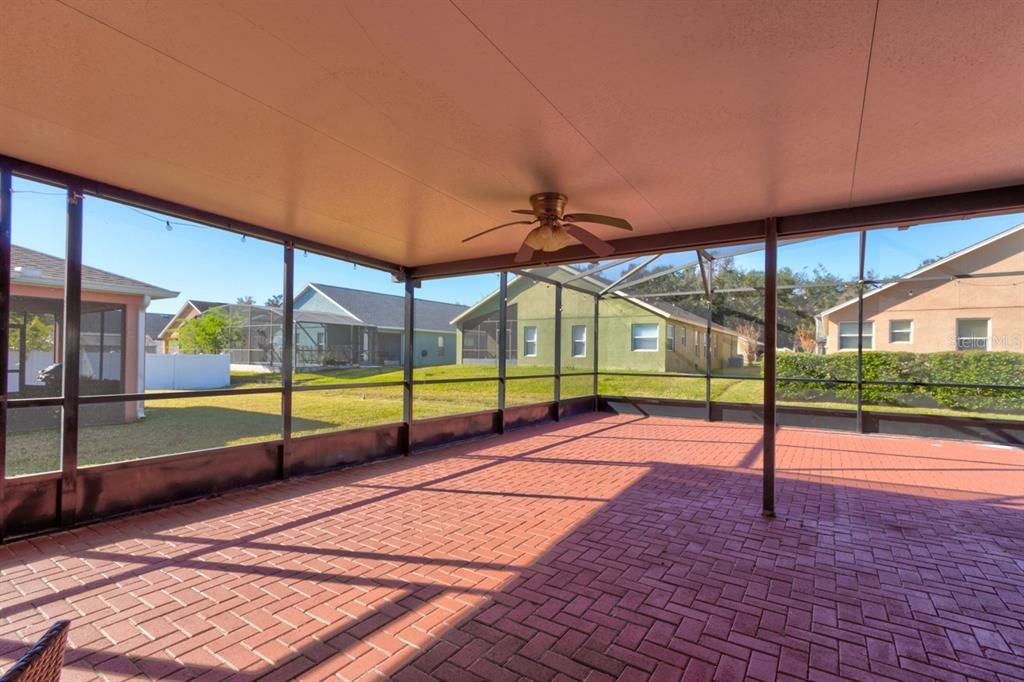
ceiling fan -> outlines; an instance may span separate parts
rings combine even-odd
[[[629,222],[624,219],[596,214],[584,213],[565,214],[564,210],[568,199],[563,193],[546,192],[530,195],[531,209],[512,210],[513,213],[535,216],[533,220],[518,220],[493,227],[463,239],[464,243],[499,229],[516,225],[538,225],[529,232],[514,259],[517,264],[530,260],[537,251],[548,252],[557,251],[577,241],[585,246],[597,256],[607,257],[614,253],[614,247],[576,224],[581,222],[606,225],[626,230],[633,230]]]

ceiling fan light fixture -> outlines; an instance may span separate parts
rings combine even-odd
[[[574,238],[570,235],[559,225],[555,224],[545,223],[533,229],[526,237],[525,243],[533,249],[538,251],[553,252],[575,243]]]
[[[545,226],[542,225],[532,229],[527,235],[524,241],[524,243],[534,250],[544,250],[547,240],[544,234]]]
[[[575,243],[577,241],[559,225],[552,229],[552,233],[549,239],[550,251],[557,251]]]

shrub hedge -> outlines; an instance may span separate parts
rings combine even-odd
[[[1024,353],[975,351],[962,351],[926,353],[867,351],[863,353],[863,376],[865,381],[889,381],[1024,386]],[[778,353],[777,358],[777,377],[782,378],[822,379],[814,382],[779,382],[777,392],[779,399],[810,401],[825,399],[840,402],[856,402],[856,384],[833,383],[837,380],[856,380],[857,353],[837,353],[826,355],[803,353]],[[1024,390],[1004,389],[980,389],[931,386],[897,386],[865,384],[863,388],[864,404],[922,406],[928,404],[954,409],[976,411],[1024,412]]]

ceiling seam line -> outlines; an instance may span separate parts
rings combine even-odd
[[[624,175],[605,155],[569,118],[525,73],[496,43],[478,24],[471,19],[455,0],[449,0],[450,3],[466,20],[498,53],[551,107],[630,188],[659,216],[666,225],[671,224],[668,220],[640,190],[632,183]]]
[[[348,16],[352,19],[369,42],[378,53],[405,76],[412,77],[410,73],[400,64],[388,55],[386,51],[379,46],[370,32],[353,12],[350,6],[346,3],[345,8]],[[502,177],[504,181],[508,183],[508,179],[503,171],[447,142],[441,142],[438,137],[431,141],[437,146],[461,157],[467,158],[474,163],[478,163]],[[412,137],[416,137],[395,120],[394,125],[399,129]],[[328,71],[331,79],[337,79],[339,71]],[[378,108],[367,99],[362,98],[371,106]],[[354,92],[353,88],[348,88]]]
[[[855,188],[855,184],[859,159],[859,155],[862,137],[870,75],[873,58],[874,41],[877,29],[877,22],[880,0],[876,0],[875,5],[871,35],[869,43],[868,61],[866,67],[858,129],[852,170],[849,196],[848,201],[852,205]]]
[[[345,84],[339,77],[340,71],[329,67],[322,63],[316,58],[306,53],[297,47],[289,40],[232,7],[223,7],[224,10],[232,13],[247,22],[254,28],[264,33],[272,38],[282,46],[323,71],[325,77],[329,78],[331,82],[351,93],[361,101],[391,123],[394,127],[410,137],[416,137],[413,133],[395,119],[383,108],[379,107],[357,89]],[[452,153],[469,159],[504,177],[503,172],[451,145],[435,139],[431,142],[438,147]],[[366,28],[352,12],[350,8],[346,7],[348,14],[359,27],[363,34],[372,42],[372,38]],[[375,48],[387,58],[386,54],[374,44]],[[393,60],[389,60],[396,68],[401,69]]]
[[[381,160],[351,144],[335,137],[250,94],[203,71],[80,9],[68,4],[63,0],[56,0],[59,4],[82,15],[87,18],[203,77],[267,109],[320,136],[355,152],[363,157],[455,202],[481,215],[490,217],[488,214],[450,194],[425,182],[401,169]]]

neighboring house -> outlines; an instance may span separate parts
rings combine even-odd
[[[179,312],[172,317],[157,337],[162,342],[164,354],[173,354],[178,352],[178,331],[183,324],[212,308],[225,306],[227,303],[205,301],[190,299],[185,301]]]
[[[283,315],[279,307],[242,303],[233,304],[198,300],[187,300],[179,311],[167,324],[159,336],[164,345],[165,352],[170,354],[179,353],[179,335],[182,326],[191,320],[214,311],[225,315],[233,322],[235,341],[225,352],[229,353],[232,369],[242,371],[264,371],[280,367],[283,340],[281,334]]]
[[[294,306],[295,340],[295,367],[302,368],[398,365],[404,361],[404,297],[320,284],[308,284],[296,295]],[[236,322],[239,342],[229,350],[233,370],[272,370],[280,367],[283,348],[282,328],[283,316],[280,308],[245,304],[233,304],[188,300],[159,335],[168,353],[178,353],[178,336],[181,326],[190,320],[215,310],[224,312]],[[418,299],[415,303],[414,360],[417,366],[451,364],[455,362],[456,332],[450,320],[465,310],[465,306]]]
[[[146,330],[145,310],[151,300],[176,297],[176,292],[95,268],[82,265],[82,293],[80,375],[81,394],[131,393],[144,391],[144,349]],[[64,292],[65,263],[64,259],[15,245],[11,246],[11,277],[10,334],[8,340],[9,361],[7,385],[11,398],[36,397],[60,394],[59,384],[49,383],[38,376],[41,369],[63,361]],[[111,403],[128,418],[136,418],[139,408],[133,403]]]
[[[171,314],[146,312],[145,317],[145,352],[149,354],[162,354],[164,351],[163,343],[159,340],[159,335],[175,316]]]
[[[296,296],[294,304],[296,367],[369,365],[396,365],[404,362],[405,298],[401,296],[377,293],[316,283],[305,286]],[[418,366],[453,364],[456,360],[456,331],[451,321],[466,310],[465,306],[416,298],[414,310],[413,361]]]
[[[1024,228],[1022,224],[911,272],[896,282],[866,292],[863,298],[864,308],[863,349],[870,350],[929,352],[964,350],[987,350],[1024,351]],[[858,299],[851,299],[816,315],[819,351],[829,353],[857,349]]]
[[[648,301],[629,296],[608,296],[601,301],[599,337],[599,366],[606,370],[638,370],[662,372],[704,371],[707,338],[706,319],[668,303]],[[554,366],[554,286],[520,275],[509,282],[507,308],[508,332],[507,361],[522,366]],[[458,362],[468,364],[493,362],[497,356],[498,294],[494,292],[464,312],[453,321],[458,330]],[[594,308],[593,297],[563,287],[562,314],[561,367],[592,368]],[[745,349],[745,341],[734,331],[716,324],[711,333],[711,369],[721,369],[733,358],[733,362],[744,362],[738,357]],[[558,281],[576,277],[580,272],[568,266],[533,269],[538,276]],[[611,283],[595,277],[574,279],[574,286],[599,291]]]

